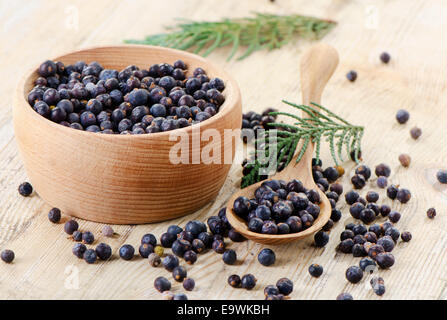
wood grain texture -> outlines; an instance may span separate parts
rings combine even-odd
[[[328,221],[331,215],[332,208],[326,195],[319,189],[314,181],[312,171],[312,159],[314,152],[314,145],[311,141],[300,162],[296,162],[298,154],[294,156],[289,165],[280,172],[275,175],[272,179],[288,181],[298,178],[306,188],[313,189],[318,191],[321,199],[319,216],[314,222],[312,226],[300,232],[280,235],[272,235],[256,233],[248,230],[246,221],[235,214],[232,208],[233,204],[237,197],[243,196],[249,199],[253,198],[256,190],[263,182],[259,182],[236,192],[229,200],[226,207],[227,217],[232,227],[247,238],[256,242],[264,244],[284,244],[303,239],[319,231]],[[339,60],[337,51],[329,45],[320,43],[313,46],[305,52],[301,58],[300,67],[302,98],[302,103],[306,105],[310,105],[310,101],[321,105],[321,99],[324,88],[337,67]],[[303,111],[303,117],[307,116]],[[299,145],[298,150],[303,146]]]
[[[387,291],[383,297],[377,297],[370,288],[368,276],[355,286],[345,281],[344,274],[347,267],[357,264],[359,259],[334,251],[344,225],[353,221],[343,200],[338,205],[344,216],[331,232],[329,244],[323,250],[313,247],[310,240],[269,247],[275,250],[278,262],[272,267],[262,267],[255,257],[264,246],[253,242],[229,243],[228,247],[236,250],[240,263],[233,266],[223,265],[220,255],[209,252],[201,255],[194,266],[187,266],[188,273],[196,282],[196,289],[187,295],[192,299],[262,299],[264,286],[275,283],[280,277],[291,277],[295,286],[291,299],[334,299],[342,291],[350,292],[356,299],[447,299],[447,190],[433,182],[433,173],[440,167],[446,168],[445,120],[447,116],[447,59],[447,45],[442,41],[447,25],[447,4],[444,0],[346,1],[267,0],[112,1],[98,0],[87,5],[82,1],[0,1],[0,32],[4,44],[0,48],[1,74],[4,80],[0,89],[0,247],[15,250],[16,260],[11,266],[0,262],[0,299],[161,299],[153,287],[153,280],[160,275],[170,277],[164,269],[151,267],[141,259],[128,262],[117,259],[118,248],[125,242],[137,246],[143,233],[151,232],[158,236],[172,223],[183,225],[190,219],[205,220],[226,205],[229,196],[237,190],[241,175],[240,165],[234,164],[226,181],[215,201],[192,214],[169,222],[135,226],[116,224],[117,237],[110,239],[100,235],[102,224],[79,220],[81,229],[93,231],[98,239],[93,243],[106,242],[112,246],[114,257],[112,261],[88,265],[71,254],[72,243],[63,232],[62,226],[49,223],[46,215],[50,207],[37,196],[22,199],[17,192],[17,186],[27,178],[13,135],[11,111],[15,89],[21,77],[31,68],[45,59],[69,51],[92,46],[121,44],[122,39],[137,38],[163,31],[163,26],[173,24],[178,17],[201,20],[246,16],[255,11],[284,14],[293,12],[334,19],[340,23],[323,39],[340,53],[340,64],[324,93],[324,105],[353,123],[366,126],[363,144],[364,162],[372,167],[381,162],[389,163],[393,171],[389,180],[411,189],[413,197],[406,206],[385,199],[384,192],[380,191],[381,200],[402,213],[399,229],[412,231],[413,239],[409,244],[399,243],[394,251],[396,262],[392,269],[378,271],[385,280]],[[262,111],[271,105],[284,111],[289,110],[280,100],[300,101],[299,62],[301,55],[313,43],[300,40],[276,51],[255,53],[246,60],[225,62],[231,49],[220,49],[208,58],[233,76],[241,89],[244,113],[250,110]],[[227,276],[234,273],[242,275],[251,272],[259,279],[256,288],[249,292],[230,288],[226,283]],[[394,116],[398,108],[407,108],[411,114],[409,122],[402,126],[395,123]],[[309,277],[307,269],[312,262],[321,264],[325,271],[319,279]],[[346,191],[350,190],[349,176],[355,166],[351,161],[343,163],[346,173],[342,180]],[[409,168],[402,168],[396,158],[403,152],[411,154],[412,162]],[[410,138],[409,129],[416,125],[422,128],[423,134],[417,142]],[[384,49],[392,55],[389,65],[383,65],[377,57]],[[344,76],[352,68],[360,75],[355,83],[348,82]],[[426,219],[425,212],[431,206],[438,208],[438,216],[433,220]],[[332,164],[328,152],[321,154],[326,165]],[[173,283],[173,292],[184,291],[179,283]],[[242,161],[240,145],[235,160]],[[372,187],[376,184],[373,178],[367,185]]]
[[[239,130],[241,125],[241,99],[238,86],[228,74],[201,57],[185,52],[166,48],[132,45],[112,46],[77,51],[51,59],[68,65],[80,61],[100,61],[104,68],[121,70],[130,65],[149,66],[161,61],[173,64],[176,60],[181,59],[187,64],[190,74],[197,66],[205,69],[211,77],[218,77],[224,80],[226,86],[224,91],[225,101],[216,115],[199,124],[172,131],[139,135],[117,135],[95,134],[61,126],[38,115],[28,104],[27,97],[37,76],[37,67],[23,78],[18,87],[14,107],[14,126],[16,139],[29,178],[37,193],[49,204],[72,216],[103,223],[132,224],[163,221],[178,217],[195,211],[216,197],[226,178],[232,162],[225,162],[225,157],[234,158],[235,145],[223,138],[225,130]],[[181,144],[186,157],[180,164],[172,161],[179,156],[170,154],[174,147]],[[218,151],[211,163],[206,163],[202,157],[206,149]],[[207,130],[214,130],[219,139],[205,139]]]

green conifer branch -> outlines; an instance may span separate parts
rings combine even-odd
[[[247,48],[237,59],[242,60],[254,52],[263,49],[271,50],[280,48],[297,37],[312,39],[320,39],[336,25],[334,21],[299,15],[280,15],[256,13],[253,17],[226,19],[215,22],[202,22],[186,21],[165,29],[169,32],[162,34],[151,35],[141,40],[125,40],[126,43],[153,45],[168,47],[184,50],[190,50],[205,57],[218,48],[229,46],[233,47],[227,59],[229,60],[234,57],[241,46]]]
[[[361,140],[363,136],[364,127],[353,125],[344,119],[318,104],[312,102],[310,106],[296,104],[283,100],[283,102],[305,113],[305,118],[299,115],[286,112],[273,112],[269,115],[281,115],[296,121],[292,124],[280,123],[269,123],[270,127],[278,129],[276,130],[272,129],[265,131],[263,137],[258,137],[255,141],[255,145],[260,146],[269,160],[276,160],[277,164],[274,171],[278,170],[278,164],[285,159],[285,167],[291,162],[294,155],[297,154],[296,162],[300,162],[311,141],[315,144],[315,156],[318,162],[320,156],[321,140],[324,138],[328,143],[331,156],[335,164],[338,165],[339,161],[343,161],[342,154],[343,146],[345,146],[348,154],[354,151],[354,160],[358,163],[358,157],[361,146]],[[266,178],[266,175],[260,175],[260,169],[268,167],[268,163],[262,163],[255,158],[254,162],[247,165],[248,173],[242,178],[241,187],[243,188]],[[271,143],[270,138],[275,134],[277,138],[276,143]],[[297,150],[298,143],[302,141],[301,147]],[[275,172],[269,172],[270,175]]]

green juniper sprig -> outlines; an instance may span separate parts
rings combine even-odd
[[[228,59],[232,59],[240,46],[247,47],[246,51],[237,59],[240,60],[259,50],[264,49],[272,50],[281,47],[291,41],[296,35],[305,38],[320,39],[336,25],[334,21],[299,15],[277,15],[256,13],[254,17],[227,19],[216,22],[196,22],[186,21],[175,26],[166,28],[169,32],[164,34],[158,34],[149,36],[142,40],[125,40],[126,43],[153,45],[168,47],[184,50],[191,50],[195,53],[206,56],[218,48],[228,46],[233,46]]]
[[[255,140],[256,149],[254,162],[247,164],[244,168],[247,174],[242,178],[241,187],[243,188],[262,180],[267,176],[259,173],[261,169],[266,169],[270,163],[274,163],[274,170],[268,174],[281,170],[292,161],[293,156],[297,154],[296,162],[300,161],[310,143],[315,143],[315,157],[317,161],[320,159],[320,150],[322,140],[328,142],[331,156],[337,166],[343,159],[343,149],[345,149],[347,154],[352,154],[355,161],[359,163],[359,153],[361,149],[361,141],[365,127],[353,125],[319,104],[313,103],[309,106],[296,104],[283,100],[284,103],[304,112],[304,116],[299,116],[295,114],[284,112],[273,112],[269,115],[281,115],[292,119],[296,122],[292,124],[278,123],[269,123],[268,125],[273,128],[277,128],[277,130],[272,129],[265,132]],[[276,164],[283,161],[282,168]],[[297,147],[301,140],[303,142],[298,149]],[[262,159],[256,155],[263,154]]]

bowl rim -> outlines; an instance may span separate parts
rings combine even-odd
[[[101,139],[111,140],[116,138],[119,139],[150,139],[148,140],[166,138],[174,133],[191,135],[193,130],[201,130],[203,126],[210,127],[215,127],[212,124],[228,115],[241,100],[241,94],[237,83],[231,75],[221,67],[201,56],[186,51],[165,47],[148,45],[126,44],[120,45],[92,46],[73,51],[69,51],[46,60],[57,61],[65,56],[92,50],[120,49],[121,48],[135,48],[168,52],[178,55],[178,59],[185,57],[189,58],[218,71],[225,82],[225,88],[226,94],[224,103],[220,106],[220,110],[215,115],[204,121],[187,127],[161,132],[146,134],[101,134],[98,132],[90,132],[83,130],[79,130],[56,123],[36,113],[28,102],[26,98],[27,93],[25,89],[25,84],[35,73],[40,65],[36,65],[28,69],[21,78],[16,89],[16,99],[13,105],[13,110],[21,108],[37,121],[41,121],[42,125],[48,125],[52,126],[57,130],[70,130],[66,133],[76,134],[87,137],[97,137]]]

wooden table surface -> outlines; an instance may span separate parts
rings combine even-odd
[[[152,268],[140,257],[128,262],[118,259],[117,250],[125,242],[138,247],[142,234],[150,232],[158,236],[172,223],[183,225],[189,219],[202,219],[215,214],[238,187],[241,174],[240,165],[234,164],[227,180],[216,200],[190,216],[163,223],[135,226],[113,226],[119,235],[111,240],[100,235],[101,224],[80,220],[80,229],[93,231],[97,237],[96,243],[104,241],[112,246],[114,255],[111,261],[89,265],[73,256],[71,250],[73,243],[63,231],[63,224],[54,225],[46,219],[49,208],[37,195],[25,199],[17,193],[17,186],[27,179],[14,139],[11,117],[13,92],[19,79],[28,68],[48,58],[72,50],[95,45],[120,44],[123,39],[140,38],[148,34],[160,32],[177,18],[214,20],[222,17],[245,16],[254,11],[284,14],[298,13],[333,19],[340,23],[324,40],[340,52],[340,63],[323,96],[323,104],[352,122],[366,127],[363,148],[365,163],[371,167],[386,161],[392,168],[391,181],[411,190],[414,197],[405,205],[390,201],[380,192],[382,199],[404,215],[397,225],[401,231],[410,230],[414,239],[406,244],[399,242],[394,251],[396,263],[391,270],[380,270],[378,274],[385,279],[387,293],[380,299],[447,299],[447,237],[446,190],[434,183],[435,169],[446,166],[447,146],[445,142],[447,111],[447,45],[445,41],[447,4],[444,0],[422,1],[349,1],[263,0],[200,1],[196,0],[160,1],[0,1],[0,6],[0,60],[2,80],[0,91],[0,247],[15,250],[16,258],[13,264],[0,263],[0,299],[158,299],[162,297],[153,287],[153,280],[160,275],[170,277],[163,268]],[[335,248],[344,225],[352,221],[344,201],[339,202],[344,217],[330,233],[330,243],[322,250],[312,246],[312,240],[274,247],[277,257],[274,267],[262,267],[255,257],[264,246],[250,241],[228,245],[237,251],[240,263],[234,266],[223,265],[220,255],[211,252],[201,255],[195,266],[187,266],[188,273],[196,282],[196,289],[188,294],[190,299],[262,299],[264,286],[275,283],[280,277],[290,277],[295,284],[292,299],[334,299],[342,291],[350,292],[356,299],[378,299],[371,290],[368,277],[356,285],[349,284],[343,275],[347,267],[358,264],[359,258],[337,253]],[[208,57],[231,72],[240,85],[244,111],[255,110],[260,111],[270,106],[288,110],[279,100],[300,101],[299,68],[300,54],[312,44],[307,41],[298,41],[274,52],[257,52],[246,60],[225,62],[229,50],[222,49]],[[229,287],[225,280],[232,273],[240,274],[253,273],[259,279],[257,287],[250,292]],[[409,110],[412,116],[406,125],[398,125],[393,117],[400,107]],[[312,262],[324,265],[324,274],[318,279],[309,277],[307,269]],[[410,154],[413,160],[409,169],[400,166],[397,157],[402,152]],[[347,161],[344,165],[347,172],[343,178],[345,190],[350,189],[349,176],[355,164]],[[422,137],[417,141],[410,139],[409,130],[416,125],[422,128]],[[384,49],[392,55],[389,65],[380,64],[379,55]],[[345,75],[351,68],[359,72],[356,83],[347,82]],[[437,207],[438,216],[430,221],[424,212],[430,207]],[[332,162],[327,153],[323,153],[323,159],[328,166]],[[173,292],[184,291],[180,284],[174,283]],[[374,178],[368,184],[374,186]]]

